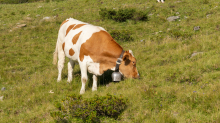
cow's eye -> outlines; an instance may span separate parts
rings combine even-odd
[[[135,62],[131,62],[133,63],[134,66],[135,64]]]

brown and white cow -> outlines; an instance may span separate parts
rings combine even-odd
[[[58,77],[57,81],[61,81],[61,73],[64,66],[65,56],[69,58],[68,67],[68,82],[72,82],[72,74],[74,66],[74,61],[78,61],[81,71],[81,76],[82,86],[80,91],[80,95],[81,94],[85,93],[85,85],[87,81],[88,77],[87,75],[87,71],[93,74],[93,84],[92,91],[97,90],[97,77],[103,74],[107,69],[115,70],[116,62],[123,50],[123,49],[110,35],[104,28],[79,21],[72,18],[68,18],[61,25],[59,30],[57,42],[56,47],[54,54],[53,63],[56,64],[57,62],[57,56],[58,58]],[[121,63],[119,67],[119,72],[123,75],[128,78],[139,78],[139,74],[136,67],[136,61],[131,50],[124,52]]]
[[[157,0],[160,4],[160,2],[164,3],[164,0]]]

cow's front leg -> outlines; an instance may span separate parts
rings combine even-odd
[[[97,76],[95,75],[93,75],[93,82],[92,91],[97,91]]]
[[[82,84],[81,91],[80,89],[80,94],[84,94],[85,92],[85,87],[88,77],[82,76],[81,78]]]
[[[80,65],[81,71],[81,78],[82,86],[80,92],[80,94],[84,94],[85,92],[85,86],[88,79],[87,72],[87,67],[84,63],[84,65]]]
[[[72,74],[74,66],[75,65],[73,60],[69,59],[71,60],[68,62],[68,78],[67,82],[69,82],[69,84],[72,80]]]

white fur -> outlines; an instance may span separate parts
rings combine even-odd
[[[93,75],[93,84],[92,91],[97,91],[97,76],[95,75]]]
[[[68,80],[66,80],[70,83],[72,80],[72,74],[75,63],[74,62],[71,58],[68,63]]]
[[[132,50],[129,50],[129,53],[134,57]]]

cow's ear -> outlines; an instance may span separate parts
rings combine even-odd
[[[127,65],[130,63],[129,56],[128,54],[125,54],[123,58],[123,60],[126,66]]]
[[[122,59],[124,60],[122,61],[128,60],[130,56],[130,52],[129,51],[125,51]]]
[[[123,57],[123,61],[125,61],[129,59],[129,55],[127,54],[126,53]]]
[[[134,57],[132,50],[129,50],[129,53]]]

